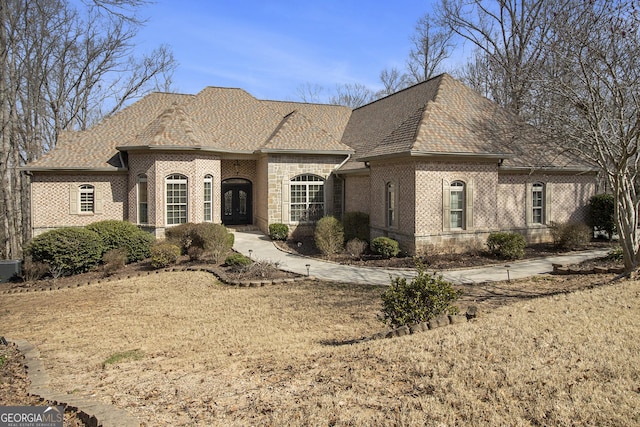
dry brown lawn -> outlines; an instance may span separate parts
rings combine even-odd
[[[475,321],[399,338],[346,345],[337,344],[381,331],[382,325],[378,320],[380,288],[312,282],[255,288],[236,288],[221,285],[207,273],[179,272],[47,292],[0,295],[0,335],[29,340],[38,347],[56,390],[83,395],[124,408],[148,426],[321,425],[475,425],[579,425],[623,426],[640,425],[640,281],[625,281],[568,294],[526,300],[482,311]]]

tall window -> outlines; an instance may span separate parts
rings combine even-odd
[[[186,176],[179,174],[172,174],[167,177],[165,181],[166,189],[166,225],[172,225],[186,223],[187,221],[187,180]]]
[[[453,229],[462,229],[464,224],[464,210],[465,206],[464,187],[464,183],[460,181],[455,181],[450,184],[450,227]]]
[[[532,208],[532,223],[537,224],[544,224],[544,187],[542,183],[537,182],[532,185],[532,192],[531,196]]]
[[[147,175],[139,175],[137,185],[138,212],[138,224],[148,224],[148,192]]]
[[[395,184],[389,181],[386,185],[386,222],[388,227],[392,227],[396,225],[396,193]]]
[[[80,213],[94,213],[95,205],[95,188],[91,185],[86,184],[80,186],[79,199]]]
[[[312,222],[316,221],[322,217],[324,213],[324,180],[320,177],[313,175],[308,174],[298,176],[291,180],[290,193],[290,218],[292,222]]]
[[[210,175],[206,175],[204,178],[204,222],[212,222],[212,185],[213,177]]]

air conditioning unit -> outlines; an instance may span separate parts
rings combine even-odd
[[[0,283],[6,282],[10,279],[15,276],[19,276],[21,273],[21,260],[2,260],[0,263]]]

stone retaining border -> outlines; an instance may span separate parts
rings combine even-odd
[[[89,281],[83,284],[67,285],[53,285],[46,287],[32,289],[27,287],[25,288],[17,288],[1,291],[0,294],[7,294],[44,291],[49,291],[73,288],[111,282],[162,273],[169,272],[181,272],[185,271],[206,272],[212,274],[222,283],[226,285],[242,287],[258,287],[286,283],[294,283],[300,281],[315,281],[318,279],[313,276],[302,276],[276,279],[252,280],[235,280],[228,277],[222,272],[213,268],[199,267],[175,267],[163,269],[153,270],[124,275],[116,275],[107,277],[93,281]]]
[[[81,421],[88,427],[140,427],[140,422],[126,411],[107,404],[101,403],[86,399],[80,396],[59,393],[49,388],[50,379],[40,358],[39,352],[35,346],[25,340],[17,340],[9,339],[16,345],[25,358],[25,364],[30,382],[27,392],[30,396],[34,396],[42,401],[46,401],[52,405],[65,407],[65,411],[69,409],[77,413]]]
[[[372,340],[391,338],[424,332],[449,325],[464,323],[477,317],[477,306],[469,306],[465,314],[459,315],[442,315],[425,322],[410,325],[406,325],[387,331],[381,332],[354,342],[364,342]]]
[[[604,267],[598,266],[591,268],[584,268],[584,269],[561,264],[552,264],[553,268],[553,274],[563,275],[576,274],[621,274],[625,271],[624,267]]]

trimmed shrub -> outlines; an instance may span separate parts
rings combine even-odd
[[[269,225],[269,237],[273,240],[281,240],[283,241],[287,239],[289,234],[289,229],[288,225],[281,223],[275,223]]]
[[[399,247],[399,243],[395,240],[387,237],[378,237],[373,239],[370,246],[372,251],[376,254],[380,255],[386,259],[394,257],[398,255],[400,251]]]
[[[486,243],[490,253],[493,255],[502,259],[513,260],[519,259],[524,257],[524,250],[526,246],[526,242],[525,237],[517,233],[499,232],[489,234]]]
[[[222,259],[229,251],[232,247],[234,242],[234,235],[228,231],[224,225],[211,223],[185,223],[168,229],[164,232],[168,242],[174,244],[180,248],[182,254],[189,255],[191,260],[195,260],[200,259],[203,255],[208,254],[212,256],[216,262]]]
[[[333,216],[325,216],[317,222],[314,236],[316,245],[321,252],[325,255],[331,255],[339,253],[343,250],[344,240],[344,231],[341,222]]]
[[[591,197],[588,204],[588,224],[596,231],[605,231],[610,241],[616,231],[616,222],[614,214],[615,203],[614,196],[610,194],[599,194]]]
[[[454,289],[451,283],[443,279],[442,275],[429,274],[422,265],[417,265],[418,275],[408,283],[406,278],[396,277],[392,279],[391,286],[382,293],[382,321],[392,327],[396,327],[424,322],[443,314],[456,314],[458,309],[453,303],[460,297],[461,292]]]
[[[111,249],[104,253],[102,258],[103,266],[103,271],[106,276],[109,276],[115,273],[126,265],[128,257],[127,256],[127,250],[123,247],[119,248]]]
[[[232,267],[238,267],[240,268],[245,267],[253,263],[252,259],[242,254],[236,253],[228,256],[225,260],[225,265]]]
[[[97,233],[100,237],[106,252],[112,249],[124,248],[126,250],[127,262],[134,262],[149,258],[151,254],[150,248],[155,239],[151,234],[140,229],[134,224],[127,221],[111,220],[105,220],[89,224],[86,228]]]
[[[156,244],[151,247],[151,266],[156,269],[165,268],[176,263],[178,258],[180,255],[180,248],[176,245],[166,242],[162,242]]]
[[[361,258],[368,246],[367,242],[357,238],[353,238],[346,243],[345,248],[345,252],[352,256],[352,257]]]
[[[31,256],[34,261],[48,264],[51,273],[58,276],[76,274],[86,272],[100,262],[104,249],[100,236],[96,233],[85,228],[73,228],[69,227],[48,231],[34,238],[27,247],[25,253]]]
[[[576,222],[559,223],[551,222],[550,229],[553,240],[556,247],[566,250],[580,249],[590,242],[593,234],[591,229],[587,224]]]
[[[369,241],[370,237],[369,215],[362,212],[344,212],[342,222],[344,229],[344,233],[345,241],[349,241],[356,238],[363,241]]]

